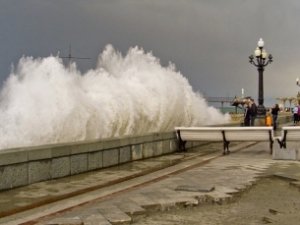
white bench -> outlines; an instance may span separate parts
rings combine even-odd
[[[179,149],[185,151],[185,145],[187,141],[204,141],[219,142],[223,142],[223,155],[230,153],[229,148],[229,143],[236,141],[236,142],[243,141],[253,141],[257,142],[261,141],[265,141],[269,142],[270,152],[272,155],[274,138],[273,131],[273,127],[175,127],[176,132],[179,143]]]
[[[277,137],[277,140],[280,146],[280,148],[286,148],[287,142],[288,141],[300,141],[300,127],[296,126],[289,126],[285,127],[282,127],[282,135],[281,137]]]

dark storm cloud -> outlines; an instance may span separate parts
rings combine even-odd
[[[194,89],[211,96],[232,96],[241,94],[241,87],[245,89],[247,95],[257,96],[257,70],[248,63],[248,56],[253,52],[260,37],[264,37],[266,50],[274,55],[274,63],[267,67],[265,73],[265,96],[291,96],[296,94],[297,90],[295,79],[299,74],[300,46],[299,48],[300,32],[299,26],[300,22],[300,2],[296,0],[281,1],[277,0],[202,0],[198,1],[194,0],[177,1],[169,0],[76,0],[31,0],[15,1],[0,0],[0,75],[2,81],[8,76],[11,62],[15,64],[22,55],[28,55],[36,57],[42,57],[59,52],[62,56],[68,53],[68,44],[72,44],[73,53],[79,56],[94,58],[87,62],[78,62],[80,69],[85,70],[95,65],[97,56],[108,42],[124,53],[129,47],[138,45],[148,51],[152,51],[161,61],[165,65],[170,61],[188,78]]]

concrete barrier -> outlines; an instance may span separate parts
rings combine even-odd
[[[77,174],[117,165],[131,161],[143,159],[176,152],[178,148],[175,132],[168,132],[164,133],[155,133],[138,137],[134,136],[120,138],[116,138],[60,144],[0,150],[0,190],[4,190],[27,185],[41,181],[44,181]]]
[[[117,165],[132,161],[173,153],[179,150],[175,131],[162,133],[155,133],[142,136],[131,136],[119,138],[104,139],[98,140],[38,146],[23,148],[0,150],[0,191],[27,185],[34,183],[73,175]],[[208,142],[188,142],[186,148],[195,148]],[[280,123],[292,120],[284,117],[280,119]],[[224,125],[225,126],[239,126],[238,122]]]
[[[272,159],[273,158],[275,160],[299,160],[299,153],[298,149],[284,149],[278,148],[273,151]]]

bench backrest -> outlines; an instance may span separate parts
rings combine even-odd
[[[271,127],[229,127],[225,129],[225,132],[226,140],[231,141],[269,141],[271,137],[272,140],[273,138],[273,128]]]
[[[272,127],[176,127],[175,130],[180,131],[180,136],[183,141],[223,141],[223,133],[227,141],[269,141],[271,137],[273,140],[273,131]]]
[[[293,141],[293,140],[295,141],[300,140],[300,127],[282,127],[282,136],[283,138],[285,131],[286,133],[286,140],[290,140]]]
[[[180,133],[180,136],[183,141],[223,141],[223,135],[221,130],[217,128],[213,127],[214,128],[202,127],[187,127],[189,128],[181,127],[176,127],[175,130],[178,131],[179,129]]]

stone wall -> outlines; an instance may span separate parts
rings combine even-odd
[[[128,162],[157,156],[175,152],[178,148],[175,132],[169,132],[167,133],[156,133],[138,137],[132,137],[116,138],[101,140],[72,143],[48,145],[24,148],[9,149],[0,151],[0,190],[4,190],[26,185],[41,181],[49,180],[81,173],[108,167]]]
[[[175,132],[168,132],[164,133],[155,133],[143,136],[135,136],[107,139],[60,144],[0,150],[0,190],[4,190],[27,185],[38,182],[69,176],[112,166],[132,161],[173,153],[178,151],[178,144]],[[279,116],[279,123],[286,123],[291,121],[292,116]],[[204,143],[188,142],[185,148],[193,148]],[[239,126],[239,123],[230,123],[222,126]]]

